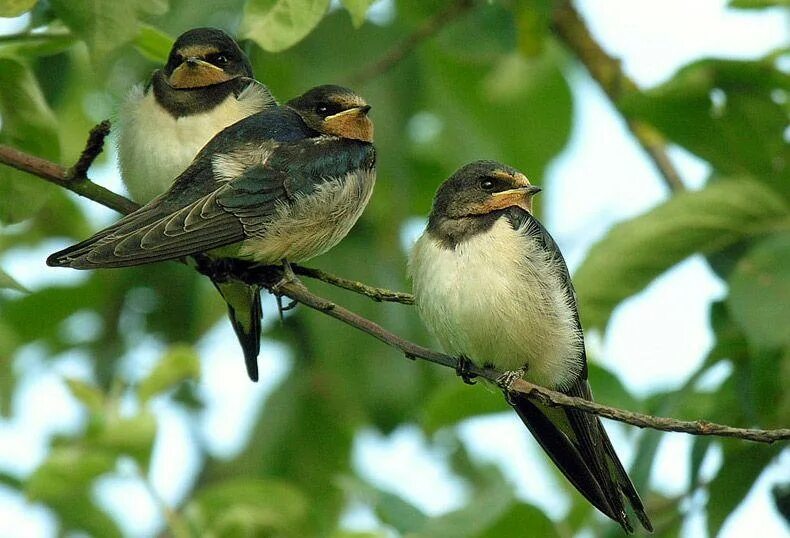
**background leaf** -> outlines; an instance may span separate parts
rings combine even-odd
[[[37,1],[38,0],[0,0],[0,17],[16,17],[28,11],[33,8]]]
[[[642,289],[656,277],[677,263],[696,252],[713,253],[744,239],[790,226],[790,208],[776,193],[757,182],[746,179],[730,179],[712,183],[700,191],[681,193],[643,215],[615,226],[600,242],[594,245],[584,262],[573,277],[579,298],[581,314],[586,327],[605,327],[613,308],[624,299]]]
[[[250,39],[267,51],[275,52],[284,50],[292,46],[301,40],[319,23],[329,7],[329,0],[248,0],[245,6],[244,17],[241,30],[243,37]]]

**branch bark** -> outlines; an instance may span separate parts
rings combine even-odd
[[[763,430],[747,428],[739,428],[702,421],[688,421],[648,415],[620,409],[575,397],[532,384],[524,380],[518,380],[508,388],[549,405],[573,408],[639,427],[698,435],[708,435],[737,438],[756,442],[769,443],[790,439],[790,429]],[[432,350],[404,339],[368,319],[311,292],[299,282],[288,282],[278,286],[282,275],[280,267],[254,268],[239,277],[245,279],[252,279],[274,293],[280,294],[362,331],[403,353],[407,358],[414,359],[419,358],[440,365],[458,370],[459,362],[456,358]],[[4,146],[0,146],[0,162],[73,190],[72,183],[63,179],[64,170],[56,164]],[[360,292],[373,298],[394,296],[404,298],[408,295],[372,287],[330,275],[318,270],[302,268],[302,274],[321,279],[330,284]],[[112,201],[121,200],[124,207],[137,207],[134,203],[106,189],[101,188],[75,192],[105,206],[124,212],[111,205]],[[502,372],[470,366],[466,371],[481,378],[496,383]],[[86,180],[81,184],[88,183],[94,187],[98,186]]]
[[[638,85],[623,72],[620,61],[608,54],[595,40],[578,12],[570,0],[564,0],[557,3],[552,15],[552,28],[555,33],[584,65],[592,77],[604,91],[614,105],[619,110],[618,103],[623,94],[639,91]],[[655,165],[668,188],[674,192],[686,189],[680,176],[666,153],[666,142],[661,134],[650,125],[641,121],[623,116],[629,128]]]

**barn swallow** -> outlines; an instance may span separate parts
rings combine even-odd
[[[223,130],[202,149],[191,164],[175,181],[168,191],[85,241],[53,254],[47,260],[48,265],[85,269],[133,266],[205,253],[212,259],[247,261],[265,265],[303,261],[328,251],[346,235],[362,213],[371,195],[375,180],[375,151],[373,145],[373,123],[368,117],[369,105],[351,90],[338,86],[328,85],[314,88],[283,105],[254,114]],[[257,350],[252,355],[245,346],[245,359],[249,376],[254,381],[258,379]],[[245,291],[244,284],[234,282],[233,293],[258,293],[258,287]]]
[[[426,230],[414,245],[410,260],[415,300],[421,318],[447,352],[481,367],[513,372],[531,382],[578,397],[591,400],[583,335],[578,313],[575,293],[563,256],[551,236],[532,213],[532,196],[541,190],[517,170],[493,161],[476,161],[461,168],[438,188]],[[629,533],[634,531],[623,504],[626,499],[646,530],[653,529],[639,497],[597,416],[573,409],[554,409],[507,390],[508,402],[563,474],[587,500]]]
[[[147,85],[134,87],[119,111],[117,144],[122,178],[133,199],[140,203],[146,203],[169,188],[173,180],[186,169],[203,146],[222,129],[252,114],[276,105],[276,101],[266,86],[254,80],[251,65],[247,57],[232,38],[221,30],[214,28],[195,28],[184,33],[174,42],[166,66],[155,71]]]

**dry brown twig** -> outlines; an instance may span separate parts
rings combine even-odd
[[[761,430],[757,429],[739,428],[702,421],[688,421],[648,415],[620,409],[574,397],[536,385],[519,379],[509,389],[552,406],[573,408],[643,428],[702,435],[729,437],[764,443],[790,439],[790,429]],[[299,281],[283,284],[276,289],[278,293],[364,332],[404,353],[406,357],[413,359],[419,358],[458,370],[458,359],[429,349],[401,338],[372,321],[346,309],[311,292]],[[65,179],[65,170],[57,164],[41,159],[0,144],[0,162],[19,169],[73,191],[100,204],[126,214],[138,206],[126,198],[98,186],[85,178],[78,183],[80,191],[74,189],[72,183]],[[299,268],[300,274],[379,300],[393,300],[407,304],[413,303],[413,297],[408,294],[372,287],[362,283],[334,276],[316,269]],[[280,268],[269,267],[250,271],[242,278],[252,278],[269,289],[281,278]],[[469,373],[495,383],[502,372],[472,367],[467,369]]]

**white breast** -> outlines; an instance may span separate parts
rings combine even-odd
[[[326,182],[317,187],[315,191],[308,196],[300,196],[291,204],[279,206],[276,215],[272,217],[271,225],[266,226],[260,238],[244,240],[237,256],[263,263],[276,263],[283,259],[295,262],[303,261],[324,253],[333,247],[346,236],[361,215],[369,200],[375,183],[375,171],[361,171],[348,174],[342,178]]]
[[[415,245],[410,262],[410,267],[417,308],[425,324],[449,354],[466,356],[478,365],[489,364],[501,370],[513,370],[527,365],[526,378],[543,386],[565,388],[577,378],[582,368],[580,357],[583,346],[582,337],[576,329],[571,299],[561,285],[561,278],[554,260],[537,242],[514,230],[504,216],[489,231],[476,235],[452,248],[448,248],[425,232]]]
[[[141,85],[134,88],[119,111],[117,141],[122,178],[133,199],[142,204],[168,189],[176,177],[188,166],[199,151],[213,136],[226,127],[258,111],[265,105],[267,98],[264,94],[257,95],[257,85],[252,85],[237,98],[232,94],[218,106],[208,112],[177,118],[173,117],[157,103],[152,90],[145,94]]]

